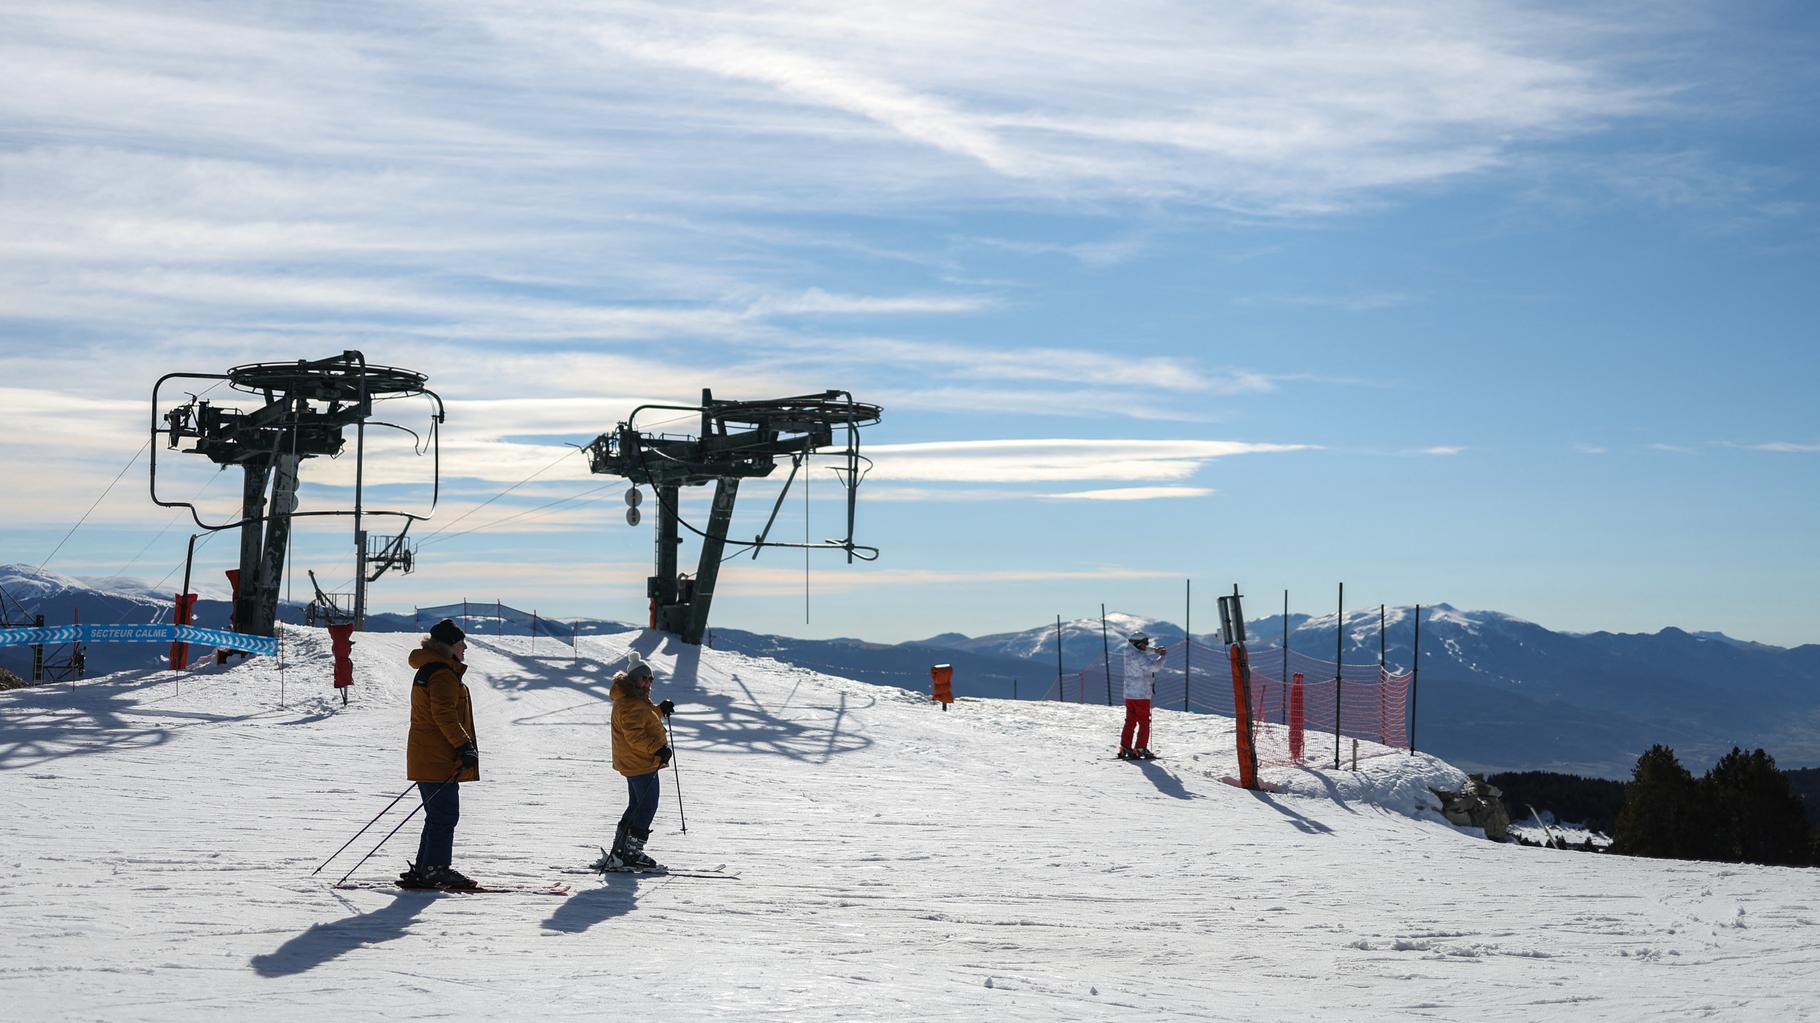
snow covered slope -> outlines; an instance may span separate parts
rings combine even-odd
[[[1820,1002],[1814,947],[1820,872],[1623,859],[1491,844],[1439,823],[1423,786],[1455,775],[1428,758],[1376,757],[1360,772],[1278,771],[1287,794],[1255,795],[1219,781],[1233,770],[1229,721],[1158,711],[1155,745],[1167,759],[1137,766],[1112,760],[1116,713],[1107,707],[963,700],[947,714],[912,694],[720,651],[681,648],[640,633],[584,638],[579,660],[523,638],[476,639],[470,657],[485,781],[464,788],[456,865],[489,882],[574,881],[569,897],[331,890],[327,885],[383,832],[372,832],[321,878],[309,871],[401,789],[411,636],[360,636],[353,705],[333,700],[323,634],[292,628],[285,672],[262,660],[184,679],[149,673],[0,694],[0,1015],[9,1020],[386,1019],[1058,1020],[1520,1020],[1805,1019]],[[609,767],[607,679],[630,644],[658,665],[658,695],[673,698],[682,801],[670,771],[650,851],[674,867],[730,865],[743,881],[617,876],[605,884],[550,869],[592,859],[623,805],[624,785]],[[355,878],[387,879],[415,847],[415,821]]]

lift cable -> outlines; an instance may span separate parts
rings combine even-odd
[[[139,460],[150,446],[152,438],[148,437],[136,454],[129,461],[76,523],[72,526],[46,558],[38,565],[38,571],[42,571],[86,520],[124,476]]]

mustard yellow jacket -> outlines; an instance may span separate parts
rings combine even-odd
[[[622,676],[616,679],[610,693],[613,702],[612,717],[612,735],[613,767],[621,774],[630,777],[652,773],[661,767],[657,751],[668,743],[661,713],[649,698]]]
[[[407,747],[407,778],[413,781],[447,782],[459,763],[455,751],[463,745],[477,741],[469,688],[461,681],[468,667],[456,661],[451,651],[443,644],[426,641],[424,647],[411,652],[408,663],[416,672],[411,695],[411,716]],[[458,781],[479,781],[478,768],[462,771]]]

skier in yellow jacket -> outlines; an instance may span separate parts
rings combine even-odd
[[[471,696],[462,678],[467,672],[465,634],[451,619],[439,621],[407,660],[415,671],[411,699],[410,727],[407,742],[407,777],[417,783],[426,814],[417,858],[399,878],[401,887],[418,888],[473,889],[477,883],[451,867],[454,833],[460,814],[459,783],[479,781],[479,760]]]
[[[634,651],[629,654],[628,669],[615,674],[611,691],[613,767],[627,779],[629,801],[618,825],[613,846],[595,866],[604,871],[646,871],[663,869],[644,850],[660,797],[659,773],[672,756],[663,719],[673,713],[674,703],[652,704],[650,694],[654,679],[651,667]]]

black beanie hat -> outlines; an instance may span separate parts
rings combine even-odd
[[[451,619],[445,618],[432,627],[428,636],[435,641],[451,647],[464,640],[465,634]]]

